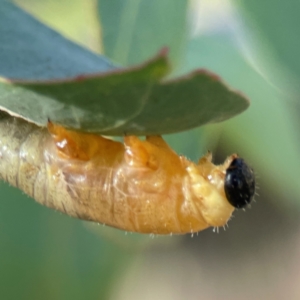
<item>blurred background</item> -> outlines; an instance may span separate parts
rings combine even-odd
[[[172,78],[184,74],[196,68],[206,68],[218,74],[234,89],[241,90],[251,101],[251,107],[244,113],[228,121],[165,137],[176,151],[196,161],[208,148],[214,152],[216,162],[222,162],[227,155],[237,151],[255,170],[259,188],[255,203],[248,210],[235,212],[228,229],[214,232],[210,229],[193,236],[154,237],[128,233],[98,225],[76,220],[41,206],[17,190],[1,182],[0,221],[0,299],[110,299],[114,300],[153,299],[171,300],[190,299],[300,299],[300,213],[300,188],[299,175],[300,165],[299,112],[300,40],[298,35],[300,2],[296,0],[285,1],[275,0],[190,0],[84,0],[17,0],[17,4],[68,38],[95,52],[103,53],[116,62],[126,66],[138,63],[152,56],[163,46],[170,46],[173,69]]]

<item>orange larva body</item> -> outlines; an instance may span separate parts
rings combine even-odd
[[[167,234],[180,234],[200,231],[210,226],[224,226],[235,208],[227,201],[224,190],[224,176],[227,168],[235,156],[229,157],[223,165],[217,166],[211,163],[210,155],[204,156],[197,165],[182,156],[178,156],[159,136],[150,136],[143,141],[134,136],[126,136],[123,144],[97,135],[70,131],[49,122],[48,129],[42,129],[19,119],[8,117],[0,120],[0,176],[13,185],[18,187],[42,204],[78,218],[102,223],[125,230],[144,233]]]

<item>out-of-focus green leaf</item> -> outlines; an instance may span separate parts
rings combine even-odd
[[[223,121],[245,110],[249,104],[245,97],[227,88],[216,75],[203,70],[195,71],[187,76],[170,81],[162,81],[163,77],[168,73],[170,69],[165,51],[161,51],[156,57],[146,63],[132,68],[115,70],[114,66],[102,57],[93,54],[73,44],[10,4],[6,2],[0,6],[0,73],[4,79],[0,83],[0,107],[12,114],[22,117],[44,127],[49,119],[66,127],[113,135],[134,134],[138,135],[172,133],[199,126],[207,123]]]
[[[125,65],[130,65],[142,62],[150,57],[160,49],[167,46],[170,48],[172,64],[177,63],[180,58],[186,39],[186,30],[187,0],[150,0],[98,0],[98,5],[103,37],[104,53],[112,59]]]
[[[0,293],[2,299],[43,299],[48,300],[59,299],[70,300],[93,299],[111,299],[110,295],[112,290],[116,287],[116,280],[122,275],[124,270],[135,257],[137,252],[141,250],[141,243],[128,237],[135,252],[131,252],[127,249],[91,233],[82,226],[83,221],[77,220],[48,209],[32,201],[18,190],[0,182],[1,193],[2,197],[0,203],[0,265],[1,269],[0,276]]]
[[[258,0],[234,0],[242,8],[241,10],[244,14],[246,23],[249,25],[249,29],[257,33],[259,37],[263,39],[262,43],[266,42],[271,47],[273,52],[292,71],[300,77],[300,62],[299,58],[300,46],[299,32],[300,22],[299,14],[300,8],[300,1],[296,0],[283,1],[281,0],[266,0],[262,1]]]
[[[96,55],[71,42],[49,28],[45,26],[31,16],[9,2],[3,0],[0,3],[0,77],[18,80],[55,80],[79,76],[81,74],[97,73],[110,71],[117,68],[110,61],[103,56]]]
[[[95,10],[95,1],[93,0],[47,0],[14,0],[15,3],[28,12],[53,29],[59,32],[64,36],[96,52],[101,52],[101,40],[100,27],[97,10]]]

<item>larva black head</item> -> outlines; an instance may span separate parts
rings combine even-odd
[[[245,163],[243,159],[239,158],[235,158],[227,169],[226,174],[224,187],[226,196],[230,204],[237,208],[243,208],[252,201],[255,191],[255,180],[253,170]]]

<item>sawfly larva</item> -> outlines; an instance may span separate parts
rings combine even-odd
[[[234,209],[244,207],[252,200],[255,190],[255,182],[253,172],[242,159],[235,155],[230,155],[222,165],[214,165],[211,160],[211,153],[204,156],[195,164],[183,156],[178,156],[160,136],[149,136],[142,140],[135,136],[124,136],[124,143],[116,142],[98,135],[68,130],[58,125],[48,122],[48,128],[41,128],[17,118],[7,116],[0,119],[0,175],[2,179],[19,188],[38,202],[74,217],[101,223],[128,231],[159,234],[180,234],[197,232],[209,227],[224,226],[228,221]]]

